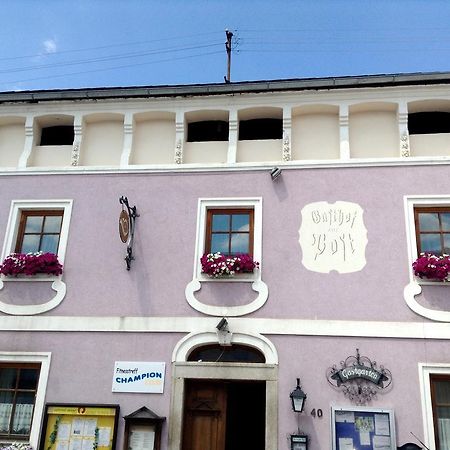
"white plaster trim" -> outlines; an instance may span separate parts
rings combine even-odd
[[[419,304],[415,298],[422,293],[422,285],[429,285],[445,287],[450,286],[450,283],[436,282],[422,280],[414,276],[412,268],[412,263],[418,256],[416,241],[416,233],[414,217],[414,208],[417,206],[450,206],[450,194],[448,195],[443,195],[429,196],[425,195],[407,196],[404,197],[405,220],[408,255],[408,260],[409,284],[405,286],[403,294],[405,302],[412,311],[421,316],[433,320],[443,322],[450,322],[450,311],[443,311],[426,308]]]
[[[390,338],[399,339],[435,339],[450,340],[450,326],[446,323],[420,322],[370,321],[295,319],[230,318],[228,320],[230,329],[245,334],[296,336],[360,337]],[[136,317],[130,316],[118,317],[90,316],[87,321],[86,316],[37,316],[21,317],[0,315],[0,331],[61,332],[89,332],[178,333],[185,333],[198,332],[204,330],[214,330],[218,321],[218,317]]]
[[[248,314],[255,311],[263,306],[267,300],[268,296],[268,286],[261,280],[262,264],[262,197],[255,197],[253,198],[199,198],[198,205],[196,239],[194,258],[193,280],[186,286],[185,293],[186,299],[191,307],[205,314],[221,316],[238,316]],[[207,210],[213,208],[248,208],[254,210],[254,227],[253,258],[260,263],[258,268],[251,274],[243,274],[229,278],[211,278],[201,273],[200,257],[205,253],[205,244],[206,222]],[[257,298],[250,303],[246,305],[228,307],[226,306],[215,306],[204,304],[195,298],[195,292],[200,291],[202,282],[224,283],[235,282],[252,282],[252,289],[259,294]]]
[[[66,284],[57,276],[52,283],[51,288],[56,292],[55,296],[45,303],[34,305],[16,305],[5,303],[0,300],[0,311],[6,314],[23,316],[28,315],[42,314],[55,308],[62,302],[66,294]],[[15,281],[48,281],[48,278],[38,280],[32,276],[31,279],[20,279]],[[0,290],[2,290],[4,286],[3,280],[0,280]]]
[[[419,379],[421,399],[423,423],[424,429],[424,444],[431,450],[436,450],[436,446],[434,432],[434,426],[432,408],[431,394],[430,375],[435,374],[441,374],[450,375],[450,364],[438,363],[418,363],[419,375]]]
[[[36,396],[29,442],[33,449],[37,449],[38,445],[40,429],[41,429],[45,398],[50,366],[51,356],[50,352],[2,352],[0,354],[0,362],[27,363],[40,363],[41,366]]]
[[[191,307],[202,313],[209,315],[234,317],[249,314],[261,308],[266,302],[268,298],[268,286],[261,280],[257,280],[253,282],[251,286],[254,291],[258,293],[257,298],[247,305],[226,307],[227,306],[213,306],[202,303],[196,299],[194,294],[201,289],[201,283],[197,280],[193,280],[186,286],[185,293],[187,301]],[[247,281],[244,279],[239,279],[235,280],[228,280],[224,282],[237,281]],[[214,280],[219,282],[222,280]]]
[[[329,160],[285,161],[280,160],[267,162],[239,163],[200,163],[178,164],[156,164],[132,165],[122,168],[118,166],[80,166],[72,167],[68,166],[59,168],[51,167],[27,167],[22,169],[18,168],[0,167],[0,176],[17,176],[43,174],[48,175],[59,175],[63,174],[78,175],[118,174],[129,173],[133,174],[152,173],[165,173],[169,174],[178,173],[219,172],[252,171],[269,171],[275,164],[284,170],[296,169],[331,168],[376,167],[409,166],[423,166],[450,165],[450,156],[435,156],[437,157],[381,158],[356,158],[348,160],[333,159]]]
[[[178,342],[174,348],[172,355],[172,362],[185,362],[190,352],[195,349],[201,346],[211,344],[219,344],[217,333],[212,331],[205,331],[203,332],[194,332],[187,335]],[[266,360],[266,364],[278,364],[278,355],[275,347],[270,340],[258,333],[252,334],[246,334],[239,332],[235,332],[233,328],[229,327],[232,334],[231,344],[243,344],[257,349],[264,354]]]

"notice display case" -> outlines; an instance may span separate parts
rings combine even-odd
[[[119,411],[119,405],[68,404],[47,404],[45,408],[45,413],[43,427],[40,442],[40,450],[111,450],[115,449]]]
[[[396,450],[396,444],[394,414],[393,410],[376,409],[361,407],[345,408],[333,407],[331,413],[332,436],[333,450]]]

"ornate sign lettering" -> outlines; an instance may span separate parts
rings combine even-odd
[[[386,389],[391,385],[392,379],[390,371],[381,365],[378,370],[376,361],[372,361],[367,357],[359,355],[359,349],[356,349],[356,356],[350,356],[340,363],[340,369],[335,365],[328,369],[327,374],[327,381],[334,387],[342,390],[346,396],[357,404],[362,405],[368,402],[380,392]]]
[[[123,210],[122,210],[119,217],[119,235],[122,242],[125,243],[127,242],[129,238],[130,224],[130,219],[127,211]]]

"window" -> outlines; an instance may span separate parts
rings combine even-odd
[[[283,132],[282,119],[270,118],[242,120],[239,123],[239,140],[257,140],[278,139],[282,139]]]
[[[419,112],[417,113],[412,113],[408,115],[408,130],[410,135],[421,134],[450,133],[450,113],[446,112]]]
[[[450,207],[414,207],[417,249],[419,253],[432,253],[437,255],[450,254]]]
[[[204,253],[219,252],[228,255],[233,255],[239,253],[249,253],[254,260],[260,263],[260,268],[252,273],[243,273],[237,278],[230,278],[230,281],[254,281],[261,277],[262,251],[262,198],[255,197],[253,198],[237,198],[199,199],[199,204],[197,220],[196,246],[195,257],[194,278],[203,281],[214,281],[215,279],[203,274],[200,259]]]
[[[40,369],[40,364],[30,364],[0,363],[0,437],[13,439],[20,438],[28,438],[30,434],[34,408],[38,385]]]
[[[450,450],[450,375],[436,374],[430,374],[431,395],[436,449],[441,450]]]
[[[57,254],[59,244],[61,228],[63,217],[63,210],[22,210],[15,250],[16,253],[47,252]]]
[[[209,121],[204,121],[194,122],[188,123],[188,134],[187,141],[190,142],[223,141],[228,141],[229,130],[229,126],[228,122],[219,120],[211,120]]]
[[[225,255],[248,254],[253,255],[253,241],[254,213],[254,209],[207,209],[207,216],[205,253],[214,253],[219,252]]]
[[[61,264],[64,264],[65,253],[66,249],[72,206],[72,200],[13,200],[11,206],[2,255],[2,262],[10,253],[21,252],[25,253],[41,251],[54,253],[58,255],[58,259]]]
[[[41,137],[40,144],[41,146],[60,145],[72,145],[74,140],[74,126],[51,126],[49,127],[43,127],[41,131]]]

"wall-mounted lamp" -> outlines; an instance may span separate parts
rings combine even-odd
[[[274,181],[280,177],[282,173],[281,169],[278,167],[274,167],[273,169],[272,167],[270,174],[272,181]]]
[[[224,318],[222,318],[219,322],[217,326],[216,325],[217,330],[222,331],[226,329],[228,325],[228,323],[226,319]]]
[[[300,386],[300,380],[301,379],[297,378],[297,385],[295,389],[290,393],[291,403],[292,401],[292,410],[299,413],[302,412],[304,407],[305,401],[307,397],[305,393],[302,390]]]

